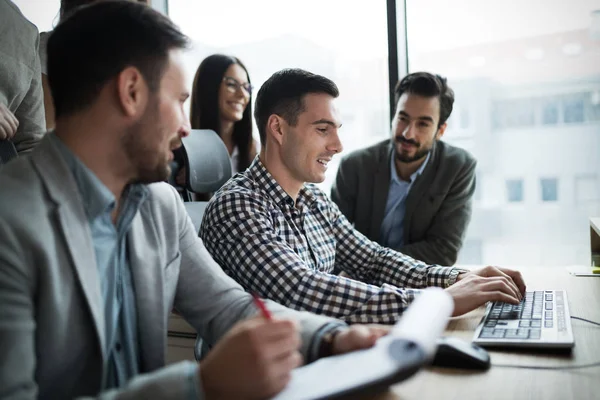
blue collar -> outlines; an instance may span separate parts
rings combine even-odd
[[[73,175],[82,198],[85,212],[89,221],[93,221],[97,217],[104,213],[111,213],[115,206],[115,196],[88,167],[84,165],[70,149],[53,133],[49,133],[50,138],[63,158]],[[142,184],[130,184],[125,189],[123,193],[123,200],[131,196],[133,200],[136,199],[139,204],[145,199],[148,189]]]
[[[401,180],[398,175],[395,164],[395,150],[393,149],[391,153],[390,161],[390,165],[391,181],[400,184],[407,183]],[[431,150],[427,155],[425,160],[419,168],[412,175],[411,173],[409,184],[412,184],[418,176],[422,173],[426,166],[429,160],[431,155]]]

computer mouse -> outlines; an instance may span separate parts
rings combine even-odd
[[[436,353],[431,365],[437,367],[479,370],[486,370],[490,368],[490,357],[486,350],[475,344],[453,337],[442,337],[438,339],[438,345]]]

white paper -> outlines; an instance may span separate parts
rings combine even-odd
[[[437,348],[437,338],[443,333],[452,314],[454,306],[453,298],[446,292],[439,288],[428,288],[419,295],[394,327],[392,332],[392,336],[412,340],[420,345],[427,355],[429,359],[432,359]]]
[[[358,387],[393,373],[401,367],[402,362],[393,358],[389,355],[389,344],[398,338],[412,340],[424,350],[429,359],[435,354],[437,339],[443,332],[453,309],[453,301],[450,295],[438,288],[428,288],[421,293],[394,327],[389,335],[378,340],[373,348],[325,358],[303,367],[298,368],[292,372],[292,380],[285,389],[272,399],[277,400],[298,400],[318,398],[329,394],[333,394],[352,387]]]

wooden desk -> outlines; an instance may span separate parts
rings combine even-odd
[[[572,320],[575,342],[575,347],[570,355],[546,355],[529,351],[490,351],[492,362],[492,368],[485,372],[468,372],[448,369],[434,368],[424,370],[408,380],[391,388],[388,392],[376,396],[360,397],[360,399],[395,400],[422,399],[512,399],[561,399],[600,399],[600,367],[572,370],[562,370],[556,371],[507,368],[494,368],[493,363],[502,364],[562,366],[585,364],[600,361],[600,327],[576,320]],[[567,290],[571,315],[600,322],[600,279],[593,277],[572,277],[562,266],[549,268],[520,268],[523,274],[529,289],[563,289]],[[484,307],[451,321],[445,334],[470,340],[484,312]]]

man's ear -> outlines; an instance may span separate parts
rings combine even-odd
[[[121,71],[121,72],[117,77],[117,93],[119,105],[126,116],[131,117],[142,114],[144,110],[148,99],[149,91],[146,82],[141,73],[136,67],[128,67]]]
[[[447,123],[446,122],[439,127],[435,137],[436,140],[440,140],[445,132],[445,131],[447,127]]]
[[[285,120],[276,114],[272,114],[268,119],[266,126],[267,128],[267,136],[271,136],[281,147],[283,141],[284,131],[284,124],[286,124]]]

